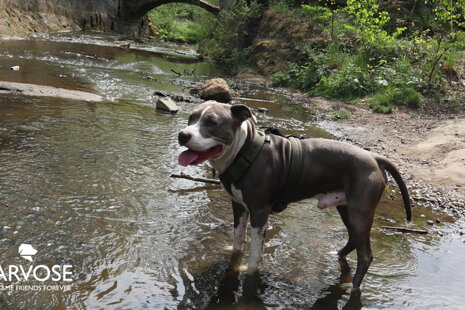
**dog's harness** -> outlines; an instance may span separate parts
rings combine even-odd
[[[244,144],[232,163],[223,173],[219,175],[220,180],[224,185],[228,184],[228,188],[231,183],[237,182],[245,173],[250,167],[259,153],[262,149],[265,141],[270,141],[268,136],[262,131],[255,130],[254,137]]]
[[[293,136],[286,137],[279,132],[279,130],[272,128],[267,128],[264,132],[260,130],[255,130],[253,137],[246,142],[236,156],[232,163],[223,173],[219,175],[220,181],[230,193],[230,185],[240,180],[250,167],[262,149],[264,144],[272,142],[268,134],[278,135],[289,139],[291,146],[291,153],[289,170],[288,175],[281,192],[277,197],[277,202],[272,208],[273,212],[280,212],[284,210],[298,187],[302,170],[303,164],[302,148],[300,139]]]

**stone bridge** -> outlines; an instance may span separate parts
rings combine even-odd
[[[216,15],[223,9],[227,8],[233,4],[235,0],[218,0],[219,6],[216,6],[208,2],[213,0],[0,0],[0,22],[3,22],[2,17],[6,20],[16,18],[19,24],[23,23],[27,26],[27,19],[23,18],[22,15],[32,16],[32,19],[43,20],[44,27],[51,31],[63,29],[64,20],[70,26],[74,24],[82,29],[92,29],[106,31],[112,31],[134,36],[138,36],[144,32],[148,25],[146,14],[151,10],[158,6],[170,3],[186,3],[198,6]],[[57,20],[55,24],[46,22]]]
[[[139,21],[143,17],[151,10],[161,5],[171,3],[185,3],[194,5],[202,8],[208,11],[213,14],[218,15],[220,8],[203,0],[125,0],[123,8],[124,15],[124,19],[128,22],[132,22]]]

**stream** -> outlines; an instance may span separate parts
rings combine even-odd
[[[396,188],[388,187],[377,211],[372,233],[373,262],[363,282],[361,299],[353,298],[340,288],[341,268],[333,252],[345,245],[347,233],[336,209],[319,210],[313,200],[291,205],[285,212],[272,216],[269,224],[257,295],[253,303],[243,306],[241,297],[244,275],[225,277],[229,254],[225,247],[232,244],[232,212],[229,198],[221,187],[168,177],[172,172],[211,177],[210,170],[204,165],[182,168],[177,163],[177,156],[181,150],[177,143],[177,132],[186,125],[188,116],[197,103],[181,101],[179,114],[171,115],[156,110],[154,91],[159,90],[182,94],[188,88],[210,77],[224,76],[232,84],[236,83],[225,71],[206,60],[199,60],[192,47],[161,43],[148,44],[132,43],[129,49],[118,47],[127,41],[117,36],[95,32],[66,32],[48,35],[38,35],[22,40],[0,40],[0,80],[52,86],[101,94],[106,100],[100,103],[41,97],[27,97],[20,94],[0,94],[0,267],[0,309],[340,309],[465,309],[465,250],[463,221],[418,205],[413,210],[413,228],[429,230],[427,235],[391,233],[381,229],[382,225],[403,226],[405,217],[402,204]],[[270,112],[258,115],[259,124],[277,127],[289,134],[330,138],[330,134],[317,126],[311,107],[300,107],[271,88],[249,84],[241,94],[242,101],[254,109],[265,106]],[[36,266],[73,266],[69,281],[39,280],[30,276],[28,280],[4,279],[9,265]],[[18,249],[22,244],[29,244],[37,251],[29,261]],[[352,273],[355,269],[355,252],[347,259]],[[179,76],[172,71],[195,73]],[[10,70],[11,66],[20,66],[18,71]]]

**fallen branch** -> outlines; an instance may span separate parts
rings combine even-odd
[[[405,233],[423,234],[427,234],[429,232],[425,230],[411,229],[403,227],[385,226],[381,226],[382,229],[395,231]]]
[[[179,76],[182,76],[182,73],[178,72],[173,69],[169,70]]]
[[[221,184],[219,180],[200,177],[195,177],[182,173],[180,174],[171,174],[170,177],[177,178],[181,178],[190,180],[195,181],[201,182],[214,184],[219,185]]]

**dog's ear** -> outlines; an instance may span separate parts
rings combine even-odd
[[[249,108],[246,106],[242,104],[235,104],[230,107],[231,112],[234,118],[238,120],[241,123],[251,117],[252,117],[252,114]]]

